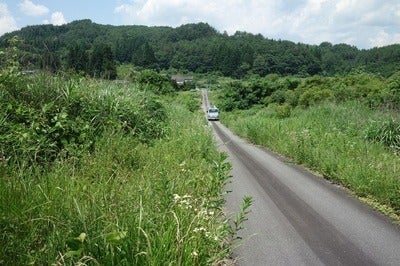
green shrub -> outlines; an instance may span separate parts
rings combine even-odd
[[[272,96],[268,96],[264,99],[264,103],[268,105],[268,104],[272,103],[283,104],[286,100],[286,90],[276,90],[270,95]]]
[[[366,139],[371,140],[369,141],[379,142],[393,149],[398,152],[400,152],[400,122],[396,121],[392,119],[393,120],[388,120],[381,122],[374,122],[370,123],[370,124],[366,130]]]
[[[3,148],[0,151],[0,155],[10,158],[9,163],[27,167],[37,164],[45,166],[53,161],[59,156],[78,156],[83,152],[94,150],[96,138],[109,126],[120,129],[144,142],[149,143],[165,134],[164,122],[168,119],[164,107],[151,92],[143,92],[106,81],[90,81],[82,79],[78,80],[38,73],[39,74],[27,77],[15,77],[14,87],[9,87],[10,83],[0,83],[1,98],[0,107],[2,111],[0,135]]]
[[[198,92],[181,92],[183,93],[179,93],[178,98],[183,105],[186,106],[189,111],[194,112],[199,110],[201,104],[199,94]]]
[[[398,110],[400,110],[400,71],[398,71],[391,76],[388,81],[388,90],[390,94],[388,98],[386,99],[386,103],[388,104],[390,108]]]
[[[147,89],[157,94],[166,94],[170,93],[174,91],[171,81],[168,76],[164,75],[162,75],[152,70],[144,70],[137,75],[136,80],[139,84],[141,84],[144,89]]]
[[[301,95],[299,99],[299,105],[302,106],[307,107],[326,101],[331,101],[334,99],[334,95],[332,91],[328,89],[308,89],[302,94]]]
[[[287,103],[281,105],[277,105],[274,107],[275,113],[276,111],[276,116],[281,119],[290,117],[292,111],[292,107]]]

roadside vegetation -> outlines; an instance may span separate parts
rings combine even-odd
[[[400,91],[398,73],[386,79],[368,73],[355,73],[346,76],[297,78],[272,75],[262,78],[256,78],[245,81],[234,81],[225,85],[224,89],[214,92],[213,98],[225,112],[221,112],[221,121],[237,133],[255,143],[269,148],[319,173],[326,178],[348,188],[363,200],[398,219],[400,212],[400,179],[398,174],[400,162],[400,117],[398,113],[400,106]]]
[[[331,181],[345,186],[372,205],[394,217],[400,215],[400,183],[398,174],[400,163],[400,73],[398,69],[398,45],[362,51],[348,45],[324,43],[314,46],[266,39],[260,35],[238,32],[231,36],[219,33],[205,23],[183,25],[175,29],[164,27],[123,27],[103,26],[84,20],[61,26],[46,25],[29,27],[0,37],[0,186],[0,265],[223,265],[229,257],[250,207],[252,198],[246,196],[236,217],[226,217],[221,209],[224,203],[224,186],[229,179],[230,165],[226,163],[224,154],[217,152],[206,119],[199,109],[201,96],[193,83],[181,85],[171,81],[170,76],[179,72],[195,76],[197,88],[212,87],[211,100],[221,109],[221,121],[241,135],[258,144],[263,145],[312,169]]]
[[[242,212],[235,220],[224,216],[222,209],[224,192],[223,187],[229,177],[230,166],[226,163],[224,154],[217,152],[203,114],[199,111],[200,95],[196,92],[173,92],[156,72],[144,72],[136,82],[123,82],[87,79],[78,76],[54,75],[39,72],[32,75],[21,74],[11,48],[1,55],[7,62],[0,75],[0,244],[0,264],[9,265],[220,265],[229,257],[235,230],[239,230],[249,204],[247,199]]]

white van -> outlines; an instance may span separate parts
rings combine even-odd
[[[207,119],[210,120],[219,120],[219,112],[218,108],[214,107],[213,108],[209,108],[207,111]]]

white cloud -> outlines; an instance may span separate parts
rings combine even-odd
[[[4,33],[12,31],[17,30],[17,25],[16,21],[9,11],[8,8],[7,4],[1,3],[0,4],[0,35],[3,35]]]
[[[370,38],[369,37],[369,41],[370,47],[380,47],[396,43],[399,44],[400,44],[400,33],[389,34],[383,30],[380,30],[380,31],[376,33],[376,35]]]
[[[31,16],[40,16],[45,15],[49,13],[49,9],[46,6],[42,5],[37,5],[32,2],[33,1],[28,0],[24,0],[24,1],[18,4],[20,11],[26,15]]]
[[[382,46],[378,43],[383,43],[382,34],[378,37],[370,37],[376,35],[379,29],[383,29],[386,27],[394,27],[397,31],[400,27],[400,4],[395,0],[387,0],[383,2],[375,0],[340,0],[336,1],[324,0],[307,0],[305,4],[295,12],[286,15],[282,25],[278,28],[290,37],[304,43],[317,44],[326,41],[334,43],[345,43],[358,46],[360,48],[367,48],[373,46]],[[393,42],[397,38],[391,38]]]
[[[335,43],[346,43],[363,48],[399,41],[396,35],[400,34],[400,0],[280,0],[232,0],[228,1],[216,0],[131,0],[114,8],[114,13],[122,16],[125,24],[161,25],[176,26],[186,23],[206,22],[221,31],[226,31],[231,34],[237,30],[263,34],[266,38],[283,39],[310,44],[319,44],[325,41]]]
[[[129,14],[131,11],[131,6],[124,4],[123,4],[119,6],[114,9],[114,13],[125,13]]]
[[[52,12],[51,19],[51,24],[56,25],[62,25],[67,23],[67,22],[64,17],[63,13],[59,12],[54,12],[53,14]]]
[[[207,22],[221,30],[226,30],[231,33],[237,30],[244,30],[253,28],[264,29],[274,22],[272,19],[274,15],[271,7],[276,4],[276,0],[266,2],[255,0],[208,1],[192,0],[148,0],[137,2],[134,1],[130,4],[122,4],[114,9],[114,13],[123,15],[125,23],[130,24],[161,25],[179,26],[184,23],[203,22]]]

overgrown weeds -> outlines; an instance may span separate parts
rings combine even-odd
[[[203,115],[189,110],[178,94],[167,101],[141,89],[134,84],[122,84],[103,81],[81,80],[66,80],[62,77],[32,76],[33,84],[24,80],[18,85],[28,89],[12,96],[2,87],[1,117],[0,196],[0,264],[27,265],[209,265],[221,263],[230,254],[230,244],[226,241],[233,231],[222,211],[223,197],[223,187],[229,177],[230,166],[225,161],[225,155],[216,152],[209,128],[205,126]],[[36,96],[49,90],[48,98]],[[47,86],[43,89],[35,87],[43,82]]]
[[[165,109],[152,93],[140,92],[136,87],[129,89],[122,84],[113,83],[102,81],[98,82],[63,78],[40,73],[34,76],[23,77],[15,76],[14,86],[6,85],[1,83],[0,106],[2,111],[0,121],[1,125],[0,134],[2,138],[2,147],[0,151],[0,156],[8,159],[8,163],[17,166],[23,171],[34,165],[46,166],[60,156],[78,156],[82,153],[94,149],[96,139],[108,127],[120,129],[143,142],[149,142],[162,136],[165,132],[163,123],[167,118]]]
[[[400,153],[400,121],[396,121],[392,119],[381,121],[374,121],[370,123],[366,130],[366,138],[372,141],[381,143],[393,149],[396,153]]]

